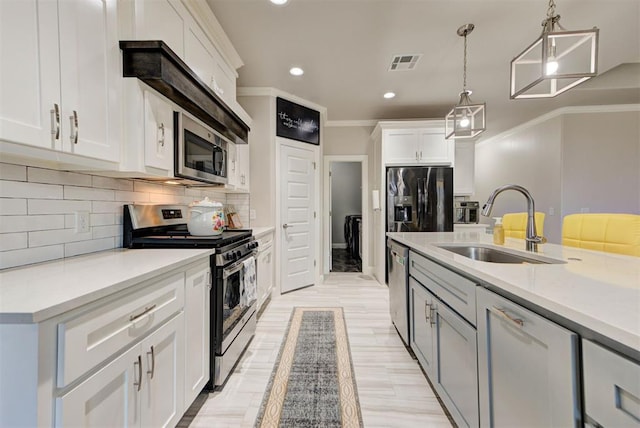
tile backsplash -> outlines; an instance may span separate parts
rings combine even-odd
[[[220,202],[233,204],[245,227],[249,227],[249,194],[227,194],[210,189],[190,188],[160,184],[145,181],[117,178],[111,178],[73,172],[60,171],[14,164],[0,163],[0,269],[19,266],[121,247],[122,243],[122,212],[124,203],[150,203],[187,204],[206,196]],[[89,213],[89,232],[76,232],[76,213]]]

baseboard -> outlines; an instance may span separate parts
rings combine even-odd
[[[335,249],[345,249],[347,248],[347,244],[345,243],[332,243],[332,248]]]

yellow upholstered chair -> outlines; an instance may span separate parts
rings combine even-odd
[[[640,257],[640,215],[628,214],[617,214],[589,213],[587,214],[573,214],[564,216],[562,230],[562,245],[635,256]]]
[[[502,220],[505,237],[508,237],[522,239],[526,238],[527,212],[523,212],[521,213],[509,213],[503,215]],[[536,227],[536,232],[538,236],[543,236],[545,213],[541,212],[535,212],[534,219]]]

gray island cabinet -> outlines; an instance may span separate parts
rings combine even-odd
[[[505,427],[523,426],[604,427],[615,426],[640,427],[640,271],[640,262],[638,258],[546,244],[538,254],[522,251],[522,240],[508,239],[499,250],[538,259],[542,264],[517,264],[491,263],[473,260],[442,248],[454,246],[491,246],[490,237],[470,232],[447,233],[387,233],[388,237],[410,248],[410,260],[408,296],[411,348],[449,413],[458,426]]]

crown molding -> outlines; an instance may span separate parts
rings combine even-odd
[[[326,120],[327,114],[327,108],[297,96],[272,87],[238,87],[236,93],[236,97],[274,97],[272,98],[279,97],[285,98],[288,100],[312,109],[318,110],[323,118]],[[324,122],[322,126],[327,126]]]
[[[327,120],[324,127],[375,127],[379,121],[377,120]]]
[[[501,133],[485,140],[481,140],[475,144],[479,145],[484,145],[499,140],[537,125],[557,117],[568,114],[603,113],[626,112],[640,111],[640,104],[618,104],[614,105],[573,106],[562,107],[542,115]]]

